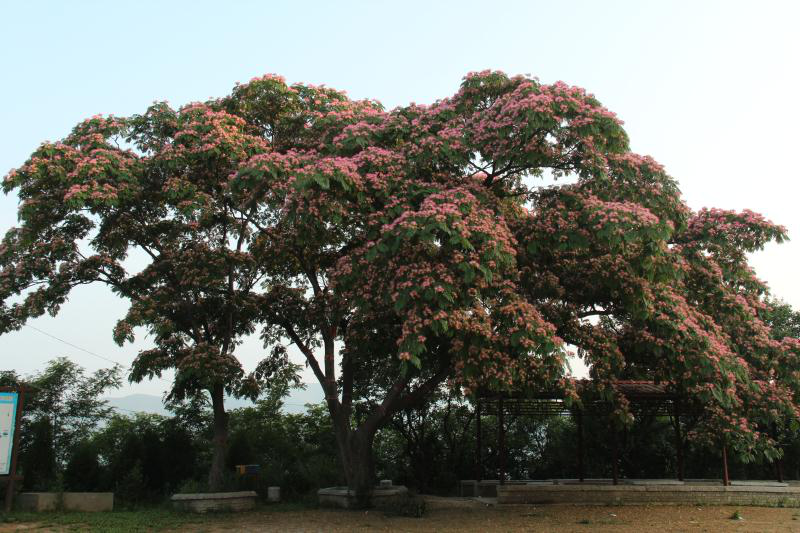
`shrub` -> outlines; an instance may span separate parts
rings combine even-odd
[[[102,469],[98,457],[98,452],[96,446],[90,441],[81,441],[72,453],[64,471],[63,477],[65,490],[82,492],[97,491],[101,490],[101,486]]]

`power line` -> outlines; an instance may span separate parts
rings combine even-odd
[[[31,328],[39,333],[87,354],[118,366],[124,369],[130,369],[129,366],[86,349],[49,333],[29,324],[25,324],[25,326]],[[108,406],[117,411],[123,411],[135,414],[147,411],[139,411],[111,405]],[[301,404],[290,402],[281,402],[286,405],[305,407],[306,404]],[[154,376],[154,378],[165,382],[169,382],[167,379]]]
[[[44,335],[78,350],[95,357],[116,365],[124,369],[130,369],[129,365],[124,364],[91,351],[58,337],[29,324],[24,324],[24,325]],[[163,377],[153,376],[153,379],[157,379],[170,384],[170,381]],[[286,402],[282,402],[286,405],[305,406],[305,404],[301,404]],[[121,408],[116,408],[129,411],[131,410]]]
[[[29,324],[24,325],[42,334],[67,345],[93,356],[106,361],[127,369],[130,367],[111,359],[95,353],[74,344],[42,330],[36,327]]]
[[[91,351],[51,334],[36,327],[26,323],[25,326],[34,330],[44,335],[69,346],[90,355],[118,366],[124,369],[130,370],[130,366],[124,364]],[[172,383],[165,378],[158,376],[154,376],[150,379],[156,379],[168,383]]]

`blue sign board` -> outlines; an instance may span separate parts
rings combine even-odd
[[[18,401],[18,393],[14,392],[0,392],[0,475],[9,475],[10,473],[17,413]]]

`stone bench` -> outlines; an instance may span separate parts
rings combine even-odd
[[[319,505],[324,506],[344,508],[350,508],[355,507],[356,503],[355,492],[350,490],[346,487],[330,487],[317,490]],[[398,501],[408,495],[408,491],[406,487],[402,485],[383,485],[375,487],[372,495],[371,502],[374,507],[379,508],[386,506],[390,506],[393,502]]]
[[[256,491],[241,491],[237,492],[203,493],[195,493],[175,494],[170,498],[174,509],[202,513],[213,511],[241,511],[252,510],[255,506],[257,495]]]

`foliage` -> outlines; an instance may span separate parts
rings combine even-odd
[[[20,227],[9,230],[0,249],[0,264],[4,269],[0,292],[4,304],[0,317],[0,330],[16,329],[31,317],[47,312],[55,314],[74,286],[90,282],[103,283],[132,304],[113,332],[117,343],[134,340],[134,329],[142,326],[152,335],[156,347],[141,352],[133,363],[129,378],[133,382],[160,376],[166,369],[176,370],[170,397],[179,400],[207,392],[213,404],[217,425],[213,441],[217,455],[210,472],[210,483],[219,482],[226,443],[224,393],[255,399],[273,379],[282,387],[296,379],[296,367],[289,363],[284,350],[278,347],[248,376],[233,352],[243,336],[253,333],[262,312],[263,298],[256,290],[272,262],[258,259],[250,245],[250,228],[225,194],[225,179],[239,164],[264,149],[265,141],[244,131],[244,121],[203,104],[193,104],[175,111],[165,104],[155,104],[144,114],[124,119],[93,117],[81,123],[61,142],[43,144],[19,170],[12,173],[3,185],[7,191],[16,186],[22,203],[19,211]],[[126,261],[132,256],[144,266],[132,269]],[[8,297],[23,294],[22,302],[10,303]]]
[[[98,370],[88,376],[83,368],[64,357],[51,360],[42,371],[25,377],[18,376],[12,371],[5,371],[0,378],[3,385],[26,386],[30,392],[26,393],[20,437],[20,462],[26,488],[44,490],[58,483],[59,475],[81,445],[96,429],[99,423],[107,419],[113,411],[101,397],[110,389],[120,386],[120,369],[116,367]]]
[[[143,114],[124,119],[95,117],[80,124],[64,141],[44,144],[4,181],[4,189],[19,194],[21,226],[8,232],[0,249],[0,331],[19,327],[28,317],[56,311],[74,285],[101,280],[132,301],[131,311],[115,331],[118,340],[130,339],[135,326],[146,326],[156,337],[157,349],[140,354],[134,366],[133,380],[177,368],[173,396],[180,399],[208,389],[214,403],[217,471],[225,439],[222,391],[252,397],[278,368],[289,368],[284,345],[294,343],[323,387],[343,474],[365,503],[374,481],[373,441],[397,413],[420,406],[445,383],[466,397],[484,392],[561,390],[571,403],[588,398],[611,402],[617,430],[635,423],[625,398],[613,386],[617,379],[643,379],[663,383],[698,416],[688,428],[691,439],[716,447],[723,442],[744,461],[776,458],[780,453],[771,426],[785,433],[796,429],[800,415],[800,340],[770,331],[778,308],[766,300],[770,292],[747,265],[747,254],[786,237],[785,229],[748,210],[688,209],[675,182],[654,159],[631,152],[621,121],[582,88],[489,71],[468,74],[456,93],[429,106],[411,105],[387,111],[375,101],[354,101],[334,89],[294,84],[271,74],[234,87],[229,96],[176,109],[157,102]],[[247,377],[232,352],[239,338],[258,327],[273,351],[266,364]],[[590,368],[592,383],[579,394],[564,365],[572,349]],[[147,266],[135,274],[122,263],[134,249],[145,253]]]
[[[764,322],[770,326],[772,339],[781,340],[787,337],[794,338],[800,338],[800,312],[794,311],[790,305],[782,301],[773,299],[767,299],[763,315]]]
[[[88,439],[74,441],[66,451],[67,464],[39,479],[37,489],[93,490],[114,491],[119,508],[139,508],[160,502],[176,491],[201,492],[210,490],[205,475],[212,456],[205,443],[213,427],[213,418],[206,408],[205,412],[169,417],[140,414],[133,416],[114,415],[87,430]],[[232,490],[253,489],[265,498],[267,486],[281,486],[284,500],[299,501],[312,500],[318,488],[343,484],[340,464],[331,453],[335,442],[325,404],[312,405],[302,414],[282,413],[279,397],[231,411],[231,442],[225,470],[224,488]],[[475,413],[469,401],[444,388],[423,405],[402,412],[376,434],[375,457],[377,474],[424,494],[455,495],[459,479],[474,479],[478,475]],[[632,424],[620,431],[604,416],[587,416],[583,419],[585,440],[585,475],[590,478],[611,477],[614,438],[618,439],[619,476],[631,478],[672,478],[677,472],[674,430],[668,417],[638,416]],[[577,478],[577,427],[570,418],[510,416],[505,419],[506,473],[513,479]],[[721,474],[720,450],[690,444],[685,451],[685,472],[687,478],[719,478]],[[482,416],[481,477],[491,479],[499,476],[498,420],[493,415]],[[746,463],[732,456],[729,464],[732,479],[771,479],[775,474],[774,465],[764,460]],[[800,474],[800,439],[796,433],[783,437],[785,478],[796,479]],[[262,473],[255,480],[239,479],[234,473],[235,464],[260,464]],[[420,510],[414,498],[388,511],[412,515]],[[34,447],[23,452],[23,465],[33,464]],[[27,483],[30,470],[24,470]]]
[[[56,461],[52,427],[51,421],[43,417],[22,426],[20,444],[20,457],[19,461],[21,470],[24,474],[24,486],[30,490],[50,490],[57,484],[59,468]]]
[[[87,492],[97,489],[101,484],[101,468],[99,460],[98,452],[93,443],[87,440],[77,444],[69,459],[64,470],[63,476],[64,480],[64,490],[78,492]]]
[[[340,466],[331,452],[335,447],[330,421],[323,405],[309,405],[306,414],[284,414],[280,412],[280,404],[261,401],[253,407],[237,409],[232,413],[231,422],[232,441],[238,442],[239,450],[247,450],[247,455],[237,457],[229,454],[229,469],[238,464],[256,463],[261,465],[261,472],[257,481],[259,492],[265,494],[267,486],[282,486],[282,497],[291,499],[305,496],[320,488],[342,484]]]
[[[283,131],[282,147],[253,157],[239,168],[230,186],[242,206],[259,206],[252,218],[265,245],[284,257],[294,277],[271,286],[271,297],[282,304],[270,309],[270,320],[301,349],[325,390],[349,481],[363,486],[357,466],[375,431],[397,412],[419,402],[447,377],[467,395],[484,386],[494,390],[560,388],[575,401],[579,400],[563,373],[566,346],[572,345],[590,367],[594,385],[586,394],[615,403],[615,424],[628,426],[633,420],[624,398],[612,387],[615,379],[645,379],[660,382],[706,414],[692,429],[691,437],[713,443],[723,440],[745,460],[778,455],[775,442],[762,428],[798,419],[797,341],[775,342],[760,316],[768,290],[747,265],[746,254],[786,238],[786,231],[754,213],[708,209],[692,212],[681,199],[676,183],[655,160],[632,153],[619,119],[583,90],[560,82],[549,85],[531,79],[484,72],[468,75],[457,93],[428,107],[413,105],[386,112],[368,102],[350,102],[330,90],[307,102],[303,86],[288,87],[272,76],[236,88],[226,104],[231,111],[269,107],[270,131]],[[351,427],[354,395],[372,408]],[[535,179],[548,174],[564,183],[536,188]],[[341,372],[333,364],[336,338],[343,342]],[[299,119],[305,126],[288,135]]]
[[[476,445],[475,438],[475,411],[463,398],[445,390],[441,390],[425,403],[414,409],[405,410],[394,417],[391,423],[381,430],[376,437],[376,457],[378,471],[381,479],[393,479],[398,483],[410,486],[423,493],[450,493],[457,484],[459,479],[474,478]]]
[[[33,393],[26,396],[24,420],[29,421],[49,420],[56,460],[61,466],[66,462],[69,450],[74,448],[77,442],[83,440],[100,421],[109,417],[113,409],[101,397],[110,389],[120,387],[120,368],[101,369],[87,376],[83,368],[64,357],[51,360],[42,372],[37,373],[26,379],[26,384],[33,389]]]
[[[139,502],[159,500],[163,495],[175,491],[184,480],[198,474],[198,454],[204,435],[194,435],[176,419],[169,419],[156,415],[139,414],[133,417],[116,415],[94,436],[93,443],[106,468],[105,487],[115,491],[124,502],[134,504]],[[210,461],[206,460],[201,465],[206,467]]]

